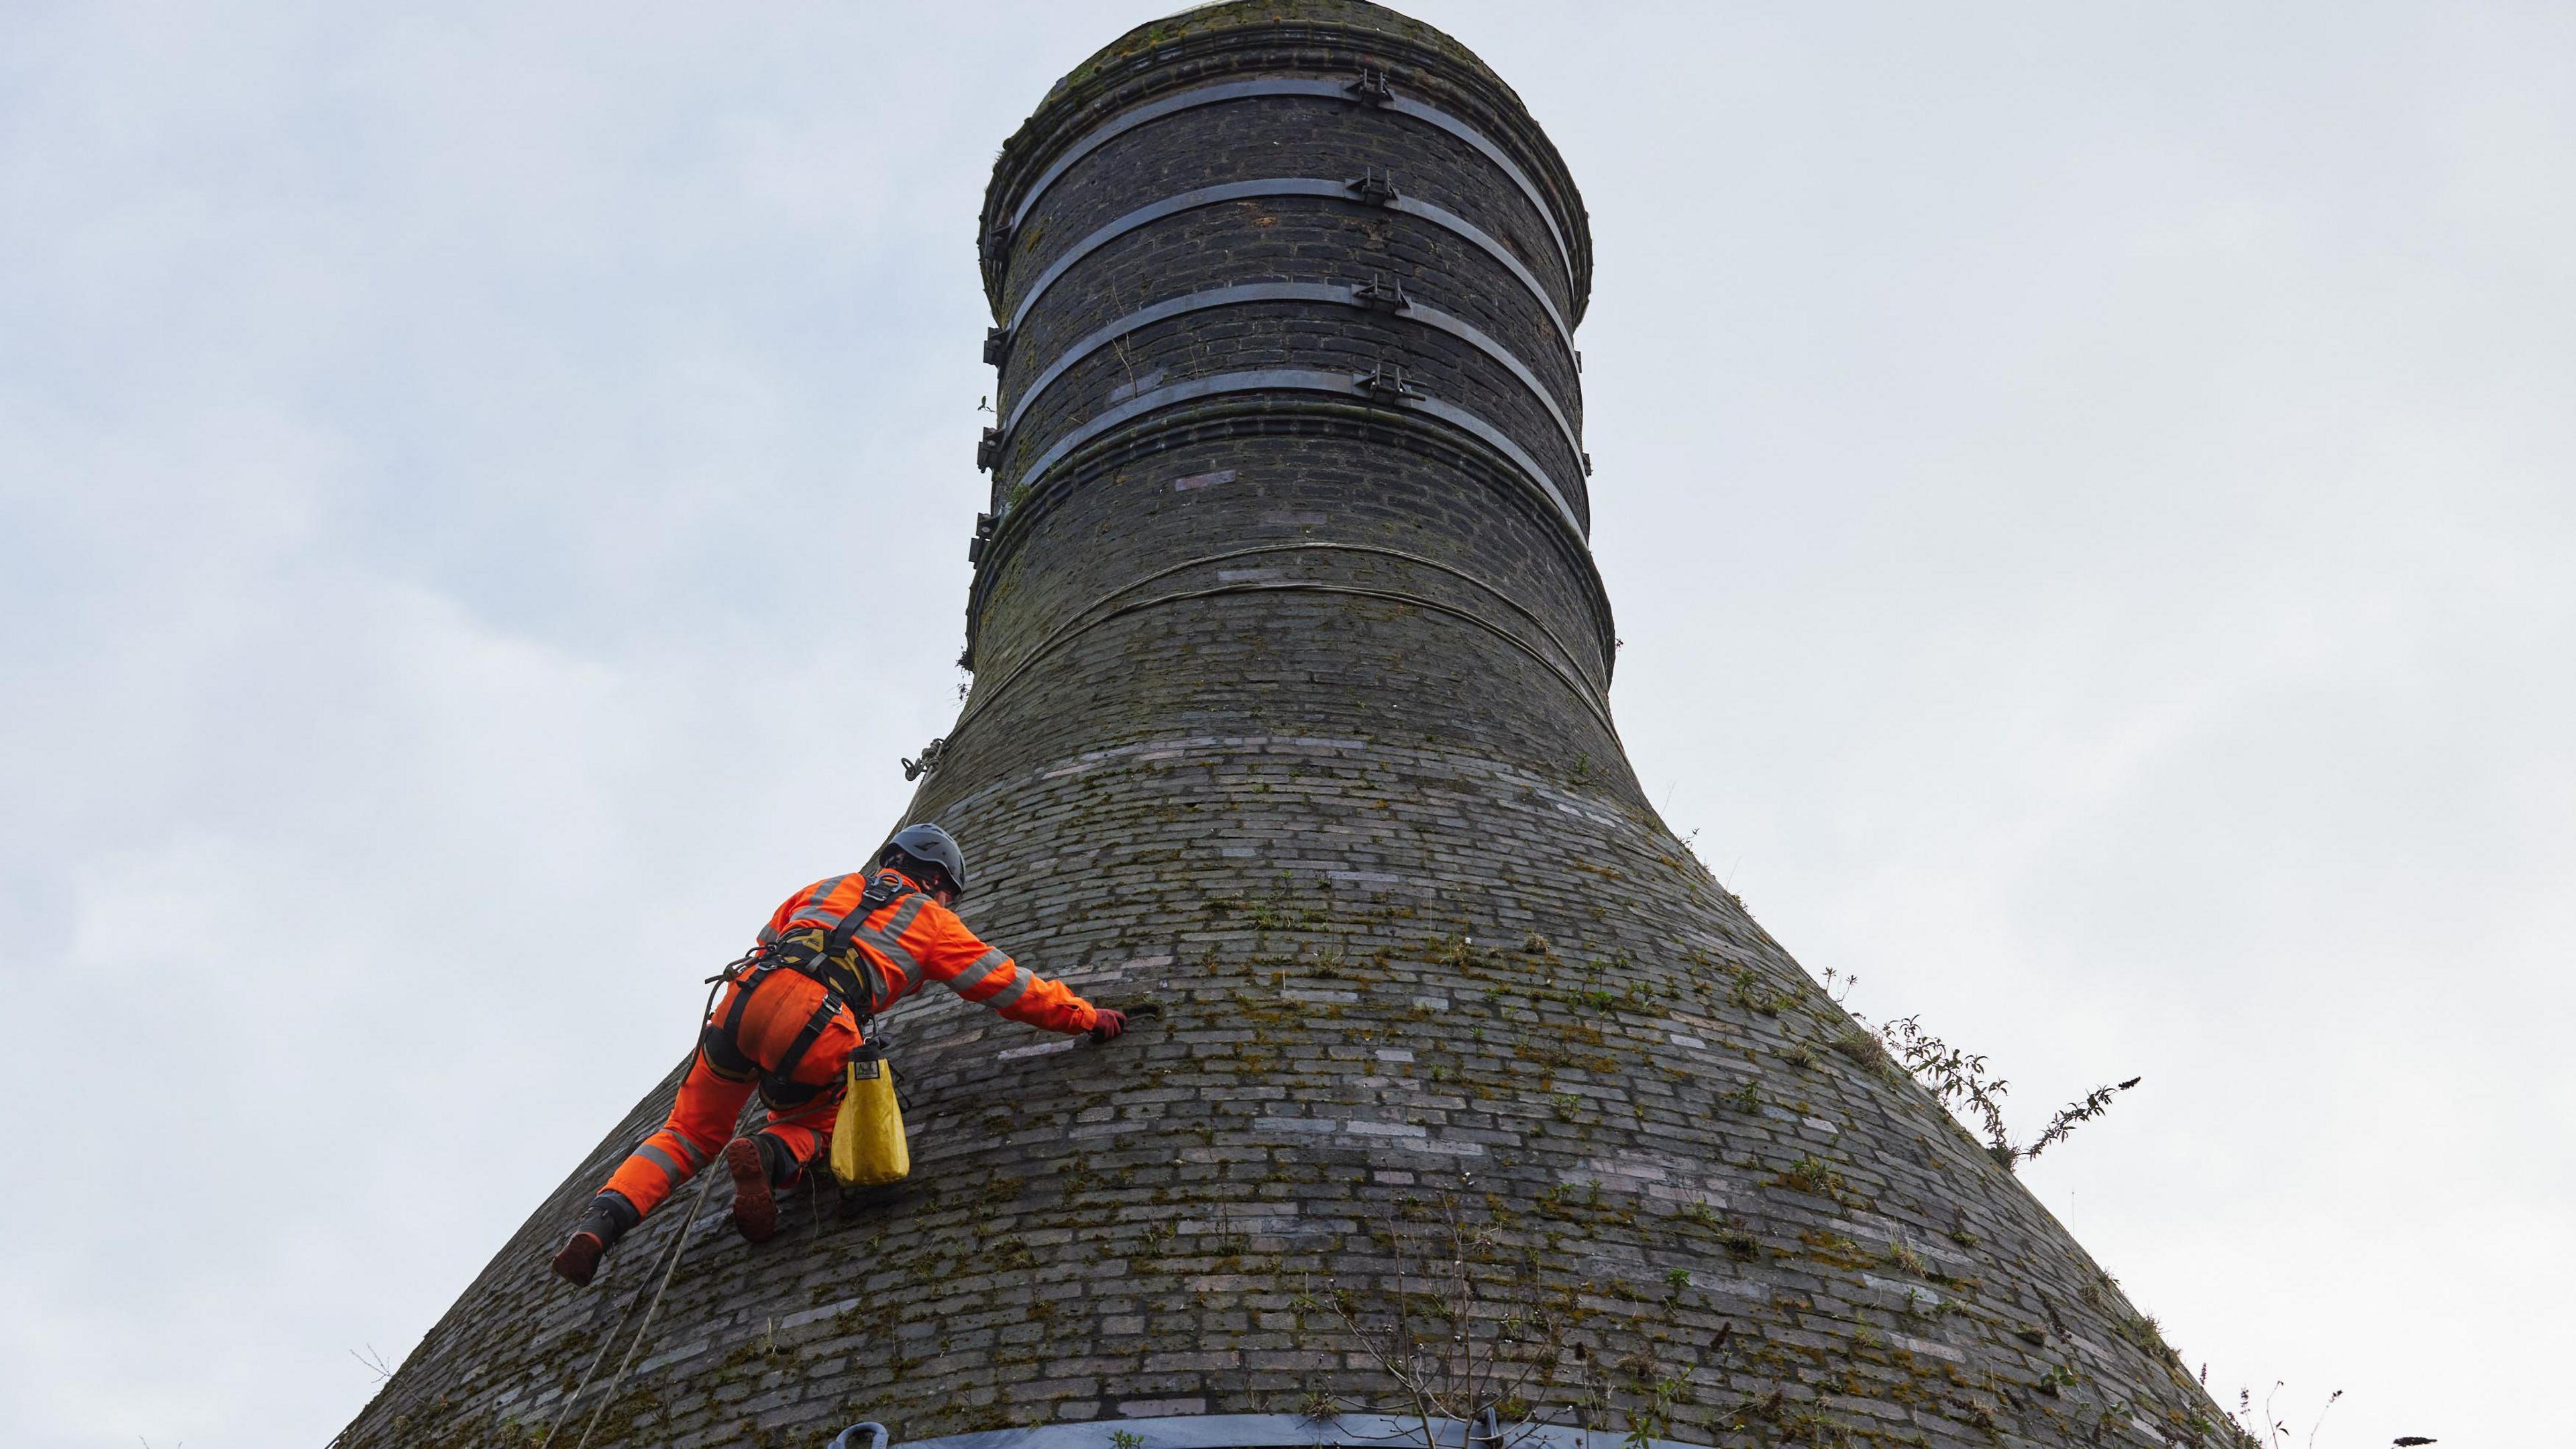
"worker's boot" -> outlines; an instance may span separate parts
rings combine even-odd
[[[552,1260],[552,1271],[579,1287],[591,1283],[600,1258],[640,1220],[640,1214],[623,1194],[605,1189],[595,1197],[567,1243]]]
[[[742,1237],[754,1244],[767,1241],[777,1230],[777,1208],[772,1182],[786,1174],[779,1171],[782,1161],[788,1174],[796,1166],[784,1143],[766,1133],[754,1138],[735,1137],[724,1149],[724,1160],[736,1188],[731,1221]]]

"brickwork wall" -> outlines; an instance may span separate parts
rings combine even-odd
[[[1196,378],[1253,369],[1298,367],[1362,373],[1382,362],[1404,368],[1408,381],[1499,426],[1543,465],[1574,501],[1582,499],[1583,460],[1534,394],[1497,360],[1468,342],[1409,318],[1347,307],[1325,310],[1314,302],[1271,301],[1234,304],[1170,318],[1129,334],[1120,345],[1099,347],[1057,378],[1018,419],[1000,474],[1012,480],[1066,433],[1095,416],[1104,404]],[[1302,219],[1277,214],[1247,216],[1253,225]]]
[[[1655,816],[1635,785],[1605,707],[1615,636],[1581,533],[1488,445],[1403,409],[1309,393],[1202,399],[1136,418],[1019,491],[1033,449],[1135,394],[1140,379],[1401,354],[1427,390],[1471,406],[1554,467],[1578,468],[1506,374],[1361,310],[1319,302],[1196,315],[1138,334],[1128,357],[1067,372],[996,469],[1002,511],[972,597],[977,681],[946,758],[909,811],[961,835],[980,882],[964,913],[989,938],[1101,1000],[1162,1007],[1108,1047],[1043,1036],[930,993],[884,1023],[912,1108],[915,1177],[899,1195],[799,1194],[779,1239],[756,1250],[675,1206],[637,1231],[592,1291],[566,1289],[542,1265],[608,1167],[663,1115],[677,1072],[610,1133],[495,1258],[346,1436],[347,1445],[482,1445],[534,1438],[628,1307],[671,1233],[699,1234],[596,1444],[817,1445],[853,1419],[883,1419],[904,1439],[1026,1423],[1367,1405],[1389,1389],[1322,1300],[1328,1284],[1377,1302],[1434,1256],[1422,1217],[1447,1198],[1494,1236],[1482,1300],[1551,1316],[1585,1352],[1530,1400],[1562,1407],[1597,1365],[1626,1409],[1662,1379],[1672,1438],[1714,1444],[2176,1444],[2215,1439],[2216,1412],[2145,1321],[2043,1208],[1871,1045]],[[1453,41],[1356,0],[1298,0],[1193,12],[1123,39],[1061,84],[1000,160],[986,226],[1083,129],[1177,89],[1238,76],[1354,77],[1364,65],[1474,121],[1544,184],[1575,265],[1488,159],[1374,107],[1261,97],[1175,113],[1078,162],[986,264],[1000,316],[1054,236],[1280,154],[1323,176],[1375,157],[1516,247],[1579,317],[1590,253],[1571,180],[1514,98]],[[1158,298],[1248,279],[1351,281],[1404,256],[1406,286],[1503,340],[1579,416],[1573,361],[1515,279],[1397,214],[1323,199],[1176,217],[1068,272],[1011,342],[1003,398],[1086,331]]]
[[[1254,97],[1210,105],[1170,125],[1152,124],[1125,132],[1103,144],[1047,190],[1043,217],[1020,229],[1011,251],[1004,310],[1015,309],[1026,284],[1080,238],[1147,201],[1225,182],[1284,177],[1343,180],[1373,169],[1394,176],[1402,189],[1476,221],[1547,282],[1553,301],[1570,315],[1575,307],[1574,287],[1540,212],[1509,179],[1457,137],[1423,120],[1341,100],[1301,96]]]
[[[1309,281],[1361,285],[1383,278],[1498,337],[1521,339],[1520,357],[1545,382],[1560,408],[1579,419],[1581,403],[1574,359],[1535,297],[1486,253],[1422,225],[1398,227],[1386,212],[1306,198],[1226,202],[1191,212],[1170,225],[1146,228],[1109,243],[1085,270],[1084,282],[1033,316],[1013,337],[1001,408],[1006,413],[1019,402],[1019,385],[1062,354],[1075,339],[1142,306],[1146,300],[1242,281]],[[1210,108],[1209,114],[1252,111],[1251,103]]]

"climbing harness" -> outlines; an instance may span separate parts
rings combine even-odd
[[[798,931],[756,949],[710,979],[711,989],[729,981],[738,988],[721,1024],[712,1020],[715,990],[710,991],[707,1026],[700,1043],[712,1069],[729,1080],[742,1081],[759,1073],[759,1065],[740,1046],[739,1032],[751,995],[774,970],[792,970],[825,986],[825,995],[775,1066],[760,1080],[759,1093],[774,1108],[795,1108],[810,1102],[829,1085],[796,1083],[793,1074],[822,1032],[854,1001],[860,1004],[855,1014],[862,1041],[873,1038],[873,1007],[881,992],[877,968],[852,943],[866,921],[888,905],[914,892],[897,873],[887,872],[870,883],[857,903],[826,933],[818,930]]]
[[[715,1020],[713,990],[701,1046],[711,1068],[732,1081],[747,1080],[760,1072],[759,1064],[742,1048],[739,1035],[750,998],[774,970],[792,970],[823,985],[826,993],[773,1068],[760,1078],[759,1093],[773,1109],[803,1107],[835,1083],[804,1084],[793,1075],[820,1036],[855,1000],[861,1045],[845,1065],[829,1160],[835,1178],[849,1186],[891,1183],[909,1175],[909,1155],[891,1067],[876,1042],[872,1007],[883,995],[877,968],[854,943],[868,919],[916,890],[890,870],[871,881],[855,904],[827,930],[803,929],[762,945],[709,981],[712,987],[731,981],[737,990],[721,1021]]]

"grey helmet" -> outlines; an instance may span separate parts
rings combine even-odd
[[[922,823],[908,826],[896,832],[887,845],[888,850],[900,852],[924,863],[937,866],[946,873],[953,888],[962,897],[967,889],[967,877],[962,852],[955,839],[945,830],[936,824]]]

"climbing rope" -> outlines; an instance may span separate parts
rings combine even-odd
[[[633,1313],[635,1305],[641,1302],[641,1295],[631,1302],[626,1315],[621,1317],[615,1329],[601,1339],[599,1349],[574,1390],[565,1400],[544,1438],[540,1442],[539,1449],[546,1449],[595,1373],[609,1348],[624,1330]],[[337,1440],[325,1449],[337,1449]]]
[[[622,1334],[638,1303],[645,1305],[642,1319],[605,1393],[573,1448],[583,1449],[607,1409],[649,1331],[651,1320],[677,1268],[706,1198],[723,1174],[710,1169],[701,1171],[705,1181],[673,1237],[661,1277],[648,1303],[640,1296],[631,1303],[616,1328],[608,1335],[572,1394],[567,1398],[538,1449],[547,1449],[589,1384],[610,1345]]]

